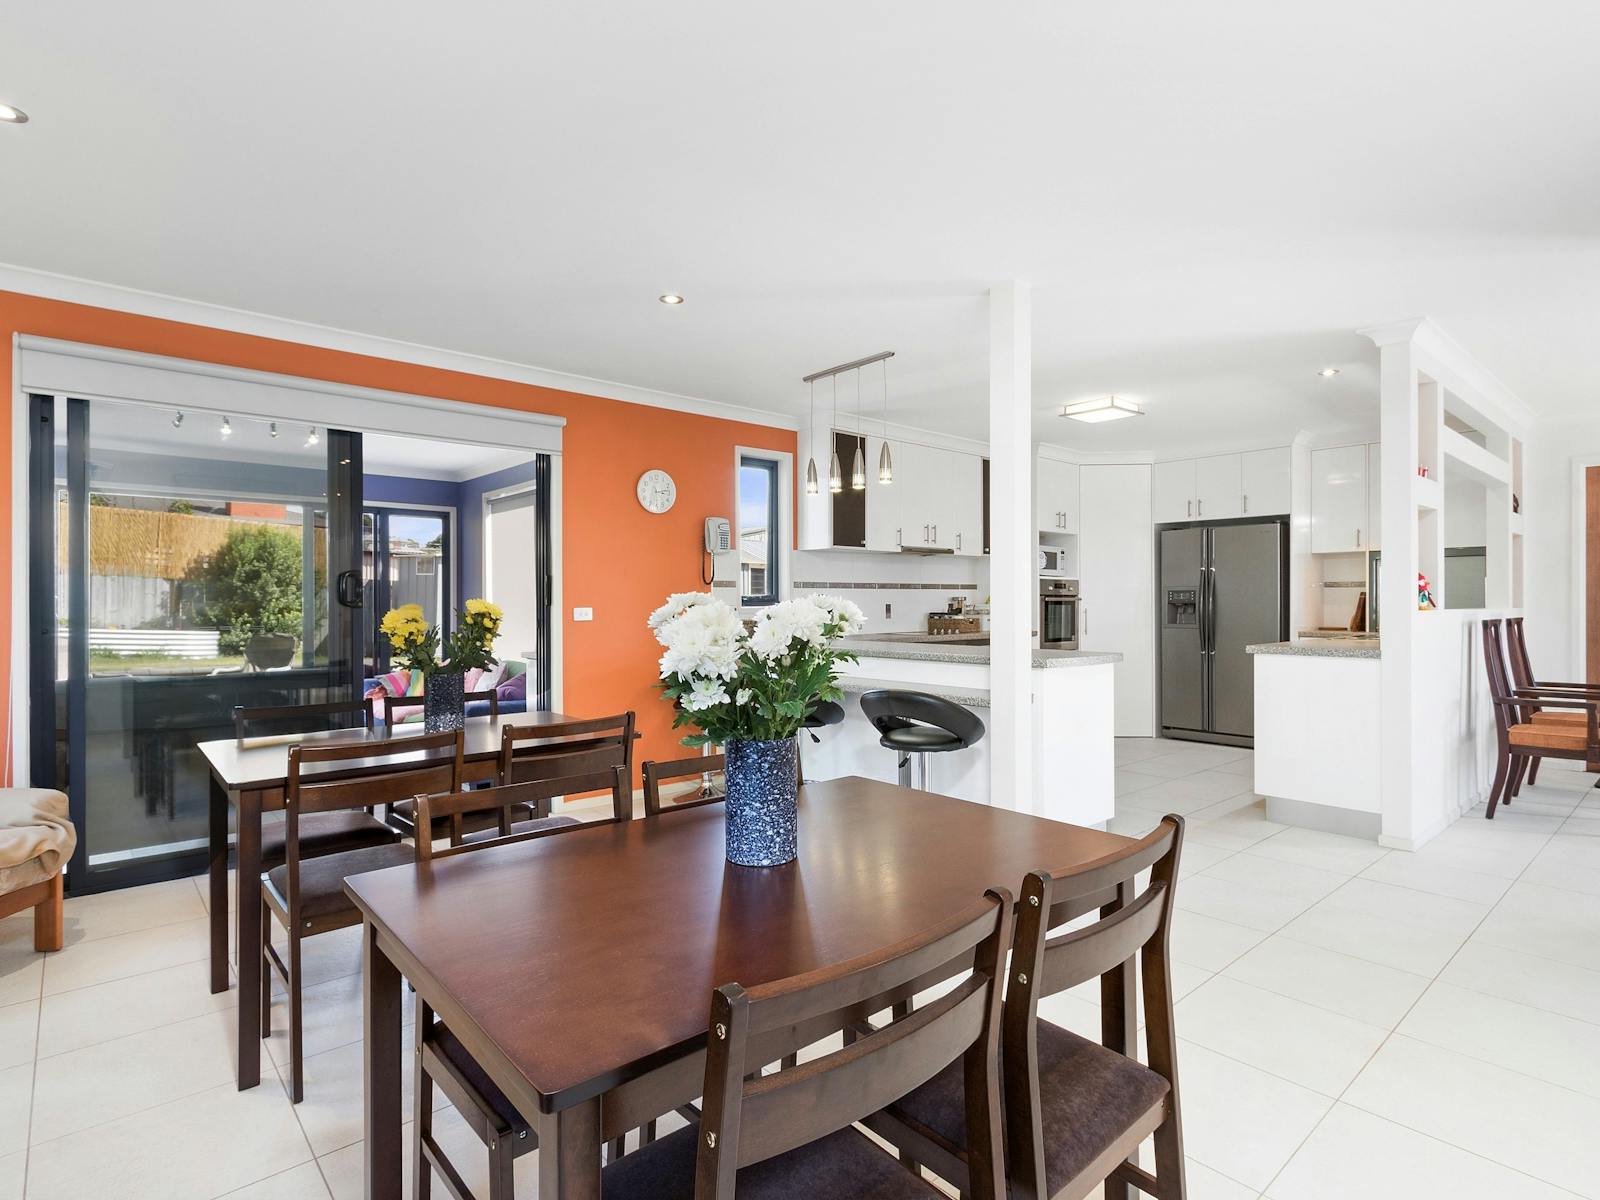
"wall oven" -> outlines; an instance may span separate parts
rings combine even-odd
[[[1072,579],[1040,578],[1040,648],[1045,649],[1077,649],[1079,642],[1079,582]]]

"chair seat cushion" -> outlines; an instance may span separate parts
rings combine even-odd
[[[390,867],[415,863],[414,852],[410,846],[398,843],[372,846],[300,861],[299,867],[300,905],[302,918],[319,918],[358,911],[342,887],[347,877]],[[288,869],[286,863],[267,872],[266,881],[278,903],[288,909]]]
[[[1574,752],[1583,752],[1588,744],[1586,723],[1581,727],[1556,723],[1528,723],[1511,726],[1507,735],[1512,747]]]
[[[1136,1125],[1147,1124],[1151,1113],[1163,1109],[1169,1089],[1168,1081],[1136,1061],[1041,1019],[1036,1022],[1040,1079],[1040,1102],[1047,1183],[1053,1191],[1063,1186]],[[958,1061],[890,1108],[892,1113],[928,1131],[958,1151],[966,1147],[965,1100],[962,1066]]]
[[[484,811],[462,814],[463,830],[467,833],[497,829],[497,809],[489,808]],[[407,829],[412,830],[415,826],[415,800],[407,799],[390,804],[389,812]],[[532,817],[532,809],[523,803],[511,806],[513,820]],[[449,826],[448,817],[434,820],[434,838],[447,836]]]
[[[441,1057],[447,1060],[470,1085],[491,1111],[495,1113],[506,1126],[519,1133],[528,1131],[530,1126],[454,1034],[440,1021],[435,1025],[434,1044]]]
[[[1574,725],[1586,728],[1587,724],[1587,714],[1581,711],[1548,709],[1535,712],[1531,717],[1531,723],[1536,724]]]
[[[584,823],[577,818],[563,815],[514,822],[511,827],[511,835],[579,825]],[[463,842],[471,844],[492,841],[500,837],[497,826],[464,836]]]
[[[963,749],[966,744],[961,738],[945,730],[930,726],[915,725],[904,728],[890,730],[883,733],[879,743],[884,747],[913,752],[936,752]]]
[[[303,859],[371,846],[393,844],[400,840],[401,834],[373,815],[360,810],[341,811],[306,814],[300,820],[300,851]],[[263,821],[261,836],[261,859],[264,869],[282,864],[285,856],[285,823],[280,814],[276,819]]]
[[[739,1170],[737,1181],[738,1200],[815,1200],[820,1197],[835,1197],[844,1200],[924,1200],[942,1195],[853,1128],[846,1128],[808,1145]],[[695,1193],[695,1172],[700,1133],[699,1123],[693,1123],[602,1168],[601,1200],[692,1200]]]

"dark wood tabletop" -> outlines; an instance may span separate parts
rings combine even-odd
[[[492,1045],[517,1077],[513,1095],[536,1093],[546,1113],[583,1101],[704,1042],[710,991],[731,980],[749,986],[850,959],[942,922],[997,884],[1015,890],[1030,869],[1078,869],[1126,847],[1127,838],[857,777],[805,785],[800,796],[799,860],[782,868],[741,868],[725,863],[723,809],[713,806],[489,849],[451,859],[354,876],[345,886],[421,995],[474,1028],[459,1031],[473,1042]]]

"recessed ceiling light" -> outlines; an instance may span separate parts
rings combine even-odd
[[[1340,373],[1340,368],[1329,366],[1321,369],[1316,373],[1323,378],[1330,378]]]
[[[29,117],[27,113],[11,105],[0,103],[0,121],[18,124],[23,124],[29,122]]]
[[[1138,403],[1122,397],[1111,395],[1072,404],[1062,405],[1059,411],[1060,416],[1088,423],[1100,423],[1144,414],[1143,409]]]
[[[684,297],[681,295],[669,293],[658,296],[658,301],[663,304],[671,306],[676,306],[684,303]]]

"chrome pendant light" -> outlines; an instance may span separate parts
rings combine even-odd
[[[833,383],[832,419],[829,435],[830,447],[829,492],[836,494],[841,493],[843,489],[843,476],[841,463],[837,453],[837,446],[832,427],[837,425],[837,380],[834,376]]]
[[[866,440],[860,435],[862,409],[860,387],[860,368],[855,371],[857,386],[857,398],[855,451],[853,457],[851,480],[851,488],[855,491],[863,491],[866,486],[866,474],[863,448]]]
[[[880,485],[887,486],[893,484],[893,466],[887,431],[886,413],[887,395],[887,358],[883,362],[883,388],[880,415],[883,432],[883,436],[878,465],[878,478]]]
[[[814,454],[815,425],[814,382],[809,383],[810,391],[810,422],[808,428],[808,434],[813,452],[808,458],[806,473],[806,494],[816,496],[819,492],[819,483],[817,467]]]

